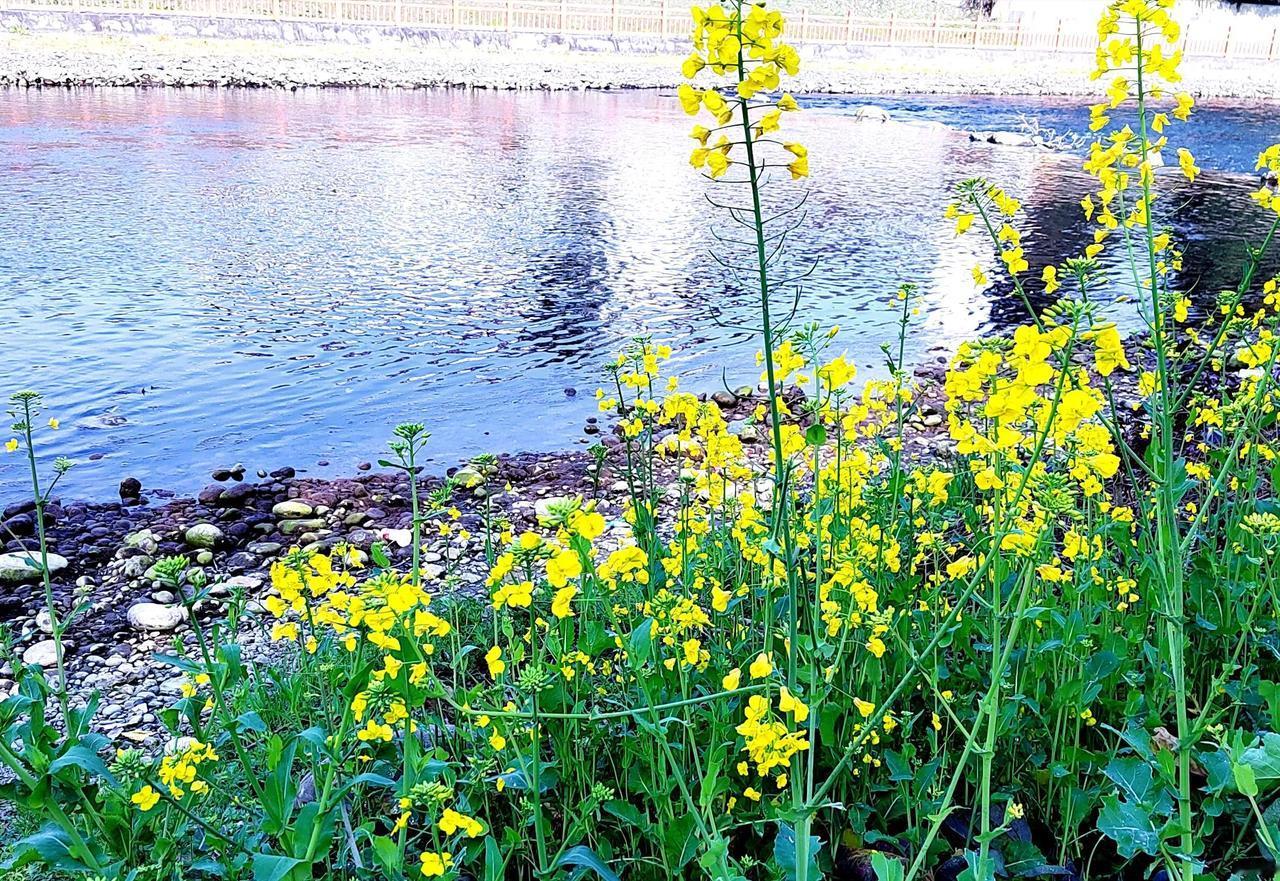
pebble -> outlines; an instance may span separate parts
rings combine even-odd
[[[128,621],[137,630],[166,632],[174,630],[187,619],[187,611],[185,607],[146,602],[140,602],[130,607],[127,614]]]
[[[279,502],[272,507],[272,514],[279,518],[294,519],[310,517],[314,512],[314,508],[309,504],[303,501],[294,499]]]
[[[24,664],[46,668],[56,666],[57,662],[57,643],[52,639],[47,639],[34,643],[23,652],[22,659]],[[73,645],[68,641],[63,641],[64,657],[66,652]]]
[[[185,543],[194,548],[212,549],[224,540],[224,534],[220,528],[210,523],[199,523],[188,528],[184,535]]]
[[[0,554],[0,583],[20,583],[40,580],[42,575],[41,556],[38,551],[20,552]],[[69,561],[64,557],[54,553],[47,553],[47,562],[50,575],[54,575],[66,568]]]

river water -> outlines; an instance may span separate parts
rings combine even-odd
[[[673,346],[688,388],[755,381],[754,300],[709,256],[724,218],[702,198],[706,189],[687,164],[689,122],[670,96],[653,92],[586,93],[168,90],[0,91],[0,329],[0,392],[39,389],[63,424],[48,450],[80,461],[64,487],[69,496],[107,498],[126,474],[149,486],[192,491],[216,468],[242,462],[251,471],[289,465],[315,473],[351,473],[358,462],[377,458],[394,423],[413,419],[430,425],[433,462],[445,466],[477,452],[558,449],[580,442],[605,361],[634,334],[651,334]],[[790,237],[794,266],[815,268],[800,290],[799,316],[844,326],[843,344],[868,375],[881,368],[880,344],[895,333],[888,295],[903,281],[920,285],[922,309],[911,350],[918,359],[1025,316],[1006,285],[976,293],[969,269],[990,256],[976,235],[956,241],[941,213],[955,182],[978,175],[998,180],[1027,204],[1026,243],[1034,269],[1080,251],[1085,243],[1077,202],[1089,187],[1076,159],[1043,151],[971,143],[952,128],[1009,128],[1025,113],[1060,131],[1081,130],[1088,116],[1078,102],[996,98],[873,99],[910,125],[857,122],[850,111],[868,98],[821,98],[788,119],[790,134],[809,145],[812,171],[805,224]],[[1203,295],[1233,284],[1244,238],[1257,235],[1262,220],[1247,198],[1257,151],[1280,138],[1280,113],[1271,105],[1204,107],[1186,136],[1205,170],[1202,187],[1169,195],[1170,220],[1189,243],[1185,284]],[[24,477],[16,457],[0,457],[0,502],[18,499]],[[1133,327],[1133,307],[1120,303],[1112,313]]]

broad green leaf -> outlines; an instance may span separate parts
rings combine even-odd
[[[54,774],[66,768],[76,767],[90,774],[95,775],[114,785],[116,780],[106,765],[98,755],[87,747],[81,745],[77,745],[70,748],[50,764],[49,773]]]
[[[878,881],[905,881],[905,870],[903,864],[898,860],[876,850],[871,856],[872,868]]]
[[[1115,795],[1103,796],[1103,807],[1099,814],[1097,825],[1100,831],[1115,842],[1120,855],[1126,859],[1131,858],[1140,852],[1153,856],[1157,854],[1160,840],[1157,830],[1149,814],[1141,807],[1121,800]]]
[[[562,854],[555,864],[559,867],[583,867],[591,870],[604,881],[620,881],[619,876],[608,867],[595,852],[582,844],[569,849]]]
[[[779,823],[779,829],[774,846],[774,859],[788,881],[795,881],[798,875],[798,863],[797,840],[795,829],[789,823]],[[817,857],[821,850],[821,840],[815,836],[809,836],[808,842],[807,867],[806,877],[814,879],[823,877],[817,865]]]
[[[252,861],[252,869],[253,881],[284,881],[295,868],[302,864],[302,860],[279,855],[265,854],[254,854]]]

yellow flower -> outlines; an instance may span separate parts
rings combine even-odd
[[[489,742],[492,748],[496,751],[502,751],[506,745],[506,739],[496,731],[489,737]]]
[[[502,674],[506,668],[506,664],[501,658],[502,651],[500,647],[494,646],[486,653],[485,658],[491,677],[496,678]]]
[[[1122,367],[1126,370],[1130,369],[1117,328],[1113,325],[1098,332],[1095,337],[1095,366],[1099,374],[1105,377],[1110,375],[1117,367]]]
[[[780,692],[778,708],[781,712],[793,714],[796,723],[804,723],[809,715],[809,707],[793,695],[784,685]]]
[[[60,420],[56,418],[50,418],[48,422],[49,427],[53,430],[57,430],[60,426]]]
[[[739,687],[741,679],[741,668],[735,667],[726,675],[722,678],[722,686],[725,691],[734,691]]]
[[[424,852],[420,855],[421,867],[421,872],[424,876],[431,877],[443,876],[452,864],[452,854],[445,852]]]
[[[19,447],[19,441],[15,438],[11,438],[5,445],[5,450],[11,453],[17,451]]]
[[[712,607],[714,611],[722,613],[727,611],[728,604],[733,595],[730,591],[724,589],[718,586],[714,586],[712,592]]]
[[[154,790],[150,785],[146,785],[141,789],[132,795],[131,802],[137,805],[142,812],[150,811],[159,802],[160,798],[159,793]]]
[[[475,838],[481,836],[484,831],[484,826],[476,819],[460,813],[450,808],[445,808],[438,823],[438,828],[446,835],[451,835],[458,831],[462,831],[467,838]]]
[[[701,649],[701,641],[695,638],[691,638],[682,645],[684,663],[689,666],[696,666],[699,661]]]
[[[752,679],[759,679],[767,677],[772,673],[773,667],[771,660],[768,654],[761,652],[756,657],[749,666],[748,671]]]
[[[1051,294],[1060,288],[1060,284],[1057,278],[1057,268],[1051,264],[1044,267],[1042,275],[1042,279],[1045,284],[1045,294]]]
[[[870,718],[876,709],[876,704],[855,698],[854,704],[860,715],[865,719]]]
[[[1179,161],[1179,166],[1182,172],[1190,182],[1194,182],[1201,169],[1195,165],[1194,155],[1188,150],[1184,148],[1179,148],[1177,152]]]
[[[677,96],[685,112],[690,115],[696,115],[702,102],[702,93],[687,84],[682,84],[677,91]]]
[[[593,541],[604,532],[606,524],[604,517],[596,512],[575,511],[569,521],[570,528],[588,541]]]
[[[578,553],[573,550],[565,550],[556,553],[546,561],[546,567],[548,579],[552,586],[558,588],[564,588],[569,580],[580,576],[583,570]]]
[[[575,616],[571,604],[578,591],[576,587],[571,585],[560,588],[554,595],[551,607],[552,614],[558,619],[562,619]]]

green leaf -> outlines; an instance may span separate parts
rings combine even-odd
[[[647,662],[651,654],[652,646],[653,618],[646,618],[633,631],[629,640],[629,653],[634,666],[639,666]]]
[[[380,865],[389,878],[399,877],[404,863],[404,854],[395,840],[383,835],[374,835],[374,861]]]
[[[1112,760],[1106,767],[1104,772],[1116,785],[1121,795],[1125,800],[1135,804],[1148,804],[1155,789],[1155,784],[1152,769],[1146,762],[1136,757],[1123,757]]]
[[[1255,771],[1251,766],[1244,764],[1235,764],[1232,768],[1235,784],[1240,793],[1248,797],[1256,797],[1259,793]]]
[[[39,831],[14,843],[9,856],[0,866],[0,870],[7,871],[15,870],[32,863],[39,862],[51,868],[64,867],[77,864],[70,858],[70,840],[64,831],[51,824]]]
[[[806,443],[810,446],[821,446],[825,444],[827,439],[827,433],[824,425],[820,422],[816,422],[806,429],[805,436]]]
[[[1100,831],[1115,842],[1120,855],[1126,859],[1131,858],[1140,852],[1153,856],[1157,855],[1160,838],[1149,814],[1141,807],[1121,800],[1115,795],[1103,796],[1103,807],[1099,814],[1097,825]]]
[[[1261,735],[1261,744],[1244,750],[1239,763],[1250,767],[1254,774],[1254,778],[1259,791],[1265,791],[1280,782],[1280,734],[1268,732]]]
[[[250,711],[242,714],[235,721],[235,726],[239,732],[243,732],[250,731],[258,733],[263,733],[267,732],[267,725],[258,713]]]
[[[502,881],[506,865],[506,861],[503,857],[497,842],[492,835],[485,837],[484,846],[484,873],[485,881]]]
[[[284,881],[295,868],[303,864],[302,860],[279,855],[265,854],[254,854],[252,861],[252,873],[253,881]]]
[[[643,831],[649,829],[651,825],[639,808],[627,802],[618,800],[609,800],[602,805],[604,811],[620,820],[626,825],[633,826]]]
[[[70,748],[49,765],[49,774],[55,774],[66,768],[77,767],[114,785],[116,781],[114,777],[100,757],[96,753],[82,745],[77,745]]]
[[[774,846],[774,859],[788,881],[795,881],[798,875],[798,863],[797,840],[795,830],[790,824],[779,822],[779,829]],[[807,869],[806,876],[815,879],[821,878],[821,873],[817,865],[817,858],[822,846],[821,840],[815,836],[810,836],[808,840]]]
[[[579,845],[569,849],[562,854],[555,864],[559,867],[583,867],[594,871],[597,876],[605,881],[621,881],[618,875],[607,866],[594,851],[583,845]]]
[[[898,860],[894,859],[879,851],[873,851],[871,855],[872,868],[878,881],[905,881],[905,870],[903,864]]]

